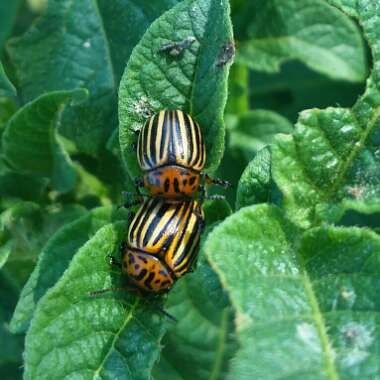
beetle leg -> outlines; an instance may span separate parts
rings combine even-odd
[[[201,205],[207,197],[207,194],[206,189],[204,185],[199,185],[198,192],[199,190],[199,201]]]
[[[92,297],[95,297],[101,295],[105,293],[112,292],[132,292],[136,291],[136,289],[131,287],[125,286],[126,287],[113,288],[109,288],[93,291],[89,292],[88,295]]]
[[[217,194],[213,195],[207,195],[205,199],[210,200],[225,200],[225,196]]]
[[[222,187],[227,188],[231,185],[229,182],[221,179],[215,178],[211,178],[208,174],[204,173],[200,174],[203,176],[207,184],[211,185],[212,184],[217,185]]]
[[[137,194],[141,195],[140,188],[144,186],[144,181],[142,177],[140,175],[139,177],[135,177],[133,181],[135,186],[136,192]]]
[[[199,201],[201,204],[206,200],[224,200],[225,198],[225,196],[216,194],[217,195],[209,195],[204,185],[200,185],[199,188]]]
[[[116,206],[119,208],[124,208],[128,209],[136,205],[141,204],[141,200],[136,200],[128,202],[127,202],[123,204]]]
[[[107,255],[107,257],[109,260],[109,264],[112,266],[118,267],[120,270],[122,267],[121,263],[117,261],[116,257],[115,257],[111,255]],[[125,244],[124,242],[120,244],[119,250],[121,251]]]
[[[127,200],[128,201],[123,204],[118,206],[118,208],[119,208],[123,207],[128,209],[143,202],[143,196],[141,193],[137,194],[136,194],[132,192],[128,192],[124,191],[122,194]]]

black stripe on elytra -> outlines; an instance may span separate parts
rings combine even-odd
[[[173,111],[175,116],[173,120],[174,124],[174,127],[176,131],[177,141],[175,142],[178,150],[179,156],[180,154],[181,159],[184,159],[184,153],[183,138],[180,126],[180,122],[177,111]]]
[[[186,215],[187,209],[189,208],[189,204],[183,203],[181,204],[179,204],[178,207],[180,210],[184,205],[184,209],[181,214],[178,215],[177,218],[175,225],[171,230],[175,232],[173,233],[172,233],[164,243],[162,247],[162,250],[166,251],[172,242],[178,230],[179,225],[184,215]]]
[[[134,240],[133,236],[134,232],[137,227],[142,216],[143,215],[146,213],[146,210],[151,201],[148,201],[143,204],[133,219],[131,224],[129,228],[129,235],[128,233],[129,238],[129,242],[133,242]]]
[[[200,244],[200,240],[198,236],[198,240],[192,250],[191,253],[188,263],[188,266],[190,269],[193,264],[198,255],[199,246]]]
[[[156,156],[156,142],[158,125],[159,115],[156,115],[154,118],[152,125],[151,132],[151,137],[149,143],[150,154],[151,158],[152,166],[153,167],[157,165]]]
[[[136,235],[136,239],[141,245],[142,238],[141,234],[144,227],[148,219],[151,215],[152,211],[153,211],[157,204],[157,202],[153,201],[151,201],[149,206],[146,211],[142,216],[142,221],[137,231]]]
[[[160,144],[160,160],[162,160],[164,155],[164,152],[165,142],[169,132],[169,116],[167,111],[164,112],[164,116],[163,123],[158,127],[162,129],[162,132]]]
[[[169,209],[170,205],[169,203],[163,203],[159,209],[154,217],[153,221],[150,224],[143,239],[143,246],[145,247],[148,243],[153,234],[156,230],[157,226],[164,216],[168,209]]]
[[[147,269],[143,268],[145,269],[142,269],[140,273],[136,276],[132,277],[137,281],[141,281],[144,278],[147,273]]]
[[[168,163],[174,163],[176,162],[175,145],[174,136],[174,132],[175,126],[173,118],[174,118],[174,112],[172,111],[168,111],[170,115],[169,120],[171,121],[168,123],[168,127],[170,131],[169,145],[168,156]]]
[[[186,248],[180,258],[176,260],[174,266],[178,265],[179,266],[175,269],[177,270],[181,270],[185,266],[192,260],[194,255],[197,250],[197,249],[198,243],[191,252],[191,249],[195,239],[200,236],[200,230],[199,225],[196,224],[195,227],[191,233],[186,243]],[[183,259],[184,254],[186,251],[186,254],[190,256],[189,260],[180,263],[179,259]]]
[[[186,235],[189,232],[187,231],[190,220],[192,216],[192,210],[190,210],[190,212],[188,216],[184,226],[182,229],[181,235],[178,241],[176,248],[176,250],[182,245]],[[188,242],[186,241],[184,242],[185,246],[185,247],[181,255],[174,263],[174,268],[181,263],[188,253]],[[194,231],[191,231],[191,233],[189,239]]]
[[[191,162],[194,154],[194,143],[192,135],[192,125],[190,120],[190,116],[186,114],[183,114],[184,116],[186,131],[187,135],[187,139],[189,143],[189,146],[185,148],[189,150],[189,153],[187,159],[187,163],[189,166]]]
[[[164,234],[168,227],[177,216],[181,208],[181,204],[179,205],[178,205],[170,218],[168,218],[168,219],[164,226],[162,227],[160,232],[157,236],[155,240],[153,241],[153,245],[156,245],[160,239],[161,239],[163,234]]]

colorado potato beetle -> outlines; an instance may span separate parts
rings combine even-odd
[[[171,202],[157,198],[150,198],[143,203],[130,224],[127,241],[122,248],[122,271],[127,274],[131,282],[141,290],[147,292],[161,293],[169,290],[177,279],[190,271],[196,259],[201,232],[204,224],[204,216],[200,204],[196,201]]]
[[[191,198],[200,187],[201,183],[201,176],[204,176],[207,183],[212,183],[224,186],[228,185],[227,181],[215,180],[201,173],[206,163],[206,149],[201,129],[191,116],[179,110],[163,110],[147,120],[139,133],[137,148],[138,163],[144,173],[142,178],[137,179],[137,184],[146,188],[152,196],[159,196],[170,199]]]

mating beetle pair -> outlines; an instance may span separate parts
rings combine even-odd
[[[165,110],[151,117],[145,124],[139,133],[137,148],[138,163],[145,174],[136,183],[149,191],[151,197],[143,203],[130,224],[127,241],[121,246],[123,256],[122,269],[134,285],[144,292],[162,293],[170,289],[177,279],[190,271],[196,259],[200,237],[204,224],[204,216],[200,201],[204,198],[204,189],[200,178],[205,177],[206,182],[227,186],[226,182],[212,179],[202,173],[206,160],[206,149],[199,125],[188,115],[179,110],[173,111]],[[197,191],[201,194],[199,202],[193,198]]]

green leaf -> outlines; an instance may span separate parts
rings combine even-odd
[[[22,97],[29,101],[47,92],[80,88],[88,88],[90,96],[87,102],[65,112],[60,132],[75,142],[80,150],[89,154],[96,155],[105,145],[106,140],[117,125],[116,92],[121,73],[132,49],[153,19],[178,1],[164,0],[152,5],[146,0],[116,0],[111,2],[106,0],[84,0],[80,1],[64,0],[49,0],[47,10],[22,37],[11,40],[8,46],[8,51],[15,67]]]
[[[263,108],[275,111],[286,117],[290,120],[295,123],[298,117],[299,112],[311,108],[324,108],[334,105],[342,107],[351,107],[357,100],[360,95],[364,92],[365,86],[365,82],[355,83],[330,79],[322,74],[312,70],[300,62],[292,60],[284,63],[278,73],[270,73],[253,71],[251,77],[251,89],[250,103],[256,108]]]
[[[62,379],[68,376],[85,379],[102,378],[108,379],[123,378],[148,379],[152,365],[157,360],[160,342],[164,329],[159,317],[147,309],[140,306],[140,301],[134,297],[126,297],[126,306],[114,297],[104,297],[92,298],[88,296],[88,292],[109,287],[113,285],[110,269],[105,259],[106,255],[117,250],[118,245],[125,235],[125,223],[109,224],[98,231],[76,254],[69,267],[55,286],[41,299],[26,338],[25,363],[25,379],[38,379],[47,378]]]
[[[163,340],[164,347],[159,361],[154,369],[153,374],[155,380],[174,379],[217,379],[222,378],[226,375],[231,357],[236,349],[236,343],[233,336],[232,311],[226,294],[221,287],[220,281],[207,262],[203,248],[203,244],[209,231],[218,223],[232,213],[227,201],[214,200],[205,202],[204,206],[205,218],[207,226],[202,238],[198,261],[194,273],[190,273],[180,280],[169,294],[166,305],[168,312],[177,318],[178,322],[169,326],[168,331]]]
[[[328,3],[335,6],[345,12],[349,15],[353,17],[357,16],[358,15],[356,10],[358,5],[358,0],[327,0]]]
[[[264,203],[269,201],[271,193],[272,182],[271,167],[271,153],[269,147],[265,147],[259,151],[253,160],[248,164],[241,177],[238,184],[236,200],[236,209],[251,205],[258,203]]]
[[[239,115],[236,125],[230,129],[229,148],[233,150],[239,150],[244,157],[247,163],[255,156],[257,152],[267,145],[272,143],[276,134],[281,133],[291,133],[293,129],[292,125],[288,120],[275,112],[264,110],[254,110]]]
[[[16,198],[20,198],[24,200],[37,201],[41,199],[43,192],[46,188],[47,180],[41,179],[36,177],[36,176],[20,174],[14,171],[10,170],[4,162],[0,161],[0,195],[3,199]]]
[[[288,120],[275,112],[264,110],[255,110],[253,111],[243,112],[239,114],[228,114],[226,118],[227,132],[227,149],[217,173],[216,176],[227,180],[233,185],[226,191],[229,201],[233,204],[236,202],[237,190],[234,184],[238,182],[244,171],[249,163],[263,147],[273,142],[274,138],[277,133],[289,133],[294,129]],[[249,193],[245,194],[250,197]]]
[[[37,304],[49,288],[54,286],[68,266],[72,258],[75,254],[87,241],[92,236],[101,228],[105,225],[117,219],[118,212],[110,207],[104,207],[95,209],[76,220],[66,224],[58,230],[47,242],[40,253],[38,263],[24,287],[22,291],[10,325],[11,332],[17,333],[26,331],[35,310]],[[122,215],[120,211],[119,218]]]
[[[273,149],[273,173],[275,181],[284,194],[284,202],[289,216],[293,221],[301,226],[307,227],[322,220],[334,221],[340,218],[346,207],[354,208],[363,212],[377,212],[379,208],[379,202],[380,164],[378,154],[380,147],[376,131],[380,122],[378,108],[366,110],[366,117],[371,119],[365,124],[355,115],[363,109],[365,97],[357,105],[353,112],[347,109],[331,108],[324,110],[310,110],[302,112],[295,129],[294,136],[280,137]],[[326,209],[330,211],[330,215],[325,214]]]
[[[4,42],[9,35],[12,29],[13,25],[21,0],[14,0],[10,1],[2,1],[0,4],[0,54],[3,47]]]
[[[376,3],[366,0],[360,0],[357,4],[357,11],[359,20],[372,50],[374,65],[371,76],[368,80],[365,94],[360,98],[352,109],[331,108],[323,111],[316,110],[306,111],[302,114],[296,128],[294,139],[282,139],[273,151],[274,178],[284,194],[284,203],[287,208],[288,216],[296,223],[304,227],[325,221],[332,222],[339,220],[348,208],[364,213],[375,213],[379,211],[379,185],[380,181],[379,172],[380,165],[379,158],[380,141],[378,136],[380,100],[380,68],[378,59],[379,49],[377,42],[380,36],[378,18],[380,11]]]
[[[164,348],[161,354],[160,360],[153,373],[155,380],[177,379],[170,374],[175,373],[178,379],[220,379],[226,375],[230,358],[234,352],[235,346],[232,336],[233,331],[232,320],[232,312],[226,295],[221,288],[218,278],[205,260],[205,256],[201,253],[200,261],[195,272],[188,275],[179,281],[171,292],[167,304],[167,311],[176,317],[179,322],[171,326],[163,341]]]
[[[18,292],[13,285],[11,281],[4,272],[0,271],[0,297],[1,301],[0,316],[0,340],[2,343],[0,346],[0,373],[3,378],[8,378],[3,375],[8,375],[10,380],[12,378],[10,374],[11,373],[10,366],[16,366],[22,361],[23,337],[10,334],[8,323],[12,312],[14,308],[15,302],[18,296]],[[21,374],[19,369],[17,372],[17,377],[12,377],[17,380]],[[3,368],[7,369],[5,372]]]
[[[0,247],[0,269],[2,268],[7,261],[12,250],[12,246],[11,241],[7,241],[6,243],[2,243]]]
[[[69,222],[83,215],[84,209],[77,205],[71,205],[59,206],[58,204],[52,207],[42,207],[32,202],[24,202],[17,200],[18,201],[8,203],[5,211],[0,214],[0,242],[2,249],[10,249],[11,251],[8,255],[8,260],[6,265],[1,269],[11,277],[14,283],[15,287],[22,287],[26,281],[35,264],[38,255],[42,247],[53,233],[64,224]]]
[[[44,95],[29,103],[22,108],[11,118],[2,138],[3,150],[5,158],[9,163],[11,167],[21,173],[32,174],[37,176],[49,178],[53,186],[58,190],[64,192],[72,189],[75,184],[75,173],[70,159],[59,142],[56,128],[59,120],[63,105],[70,101],[75,103],[82,100],[86,95],[85,90],[78,90],[74,91],[69,91],[55,92]]]
[[[13,85],[9,80],[4,70],[1,61],[0,64],[0,133],[2,133],[3,127],[12,115],[16,110],[16,103],[15,101],[16,91]]]
[[[236,313],[236,327],[241,347],[232,361],[228,379],[250,379],[254,376],[261,379],[273,379],[273,372],[278,378],[304,379],[359,379],[375,377],[380,371],[377,348],[380,341],[378,329],[380,305],[378,295],[380,288],[379,268],[380,258],[380,237],[367,229],[326,227],[312,229],[304,234],[297,232],[284,218],[280,210],[272,206],[261,205],[244,208],[219,225],[209,236],[205,245],[205,250],[224,287],[228,292]]]
[[[287,60],[294,59],[300,60],[311,68],[332,78],[350,81],[361,81],[366,77],[367,69],[364,45],[358,29],[352,21],[339,11],[322,0],[307,0],[300,3],[295,0],[284,1],[278,0],[270,0],[263,5],[258,3],[251,4],[249,8],[250,14],[254,16],[250,21],[247,32],[249,39],[241,44],[239,49],[238,62],[244,63],[253,69],[271,72],[279,71],[280,65]]]
[[[249,109],[249,71],[246,65],[235,63],[231,67],[229,75],[229,83],[228,90],[229,94],[226,109],[226,114],[241,114],[247,112]],[[228,122],[225,123],[228,125]]]
[[[131,151],[130,146],[135,140],[135,132],[143,125],[148,113],[156,112],[163,109],[181,109],[193,116],[200,125],[205,138],[207,150],[207,168],[212,171],[217,167],[223,153],[224,137],[223,112],[226,101],[228,68],[232,58],[233,40],[229,14],[229,6],[227,0],[185,0],[156,20],[150,27],[132,53],[120,85],[119,96],[120,142],[129,173],[134,176],[139,173],[135,151]],[[167,43],[180,43],[187,39],[194,39],[194,42],[177,56],[172,56],[167,52],[159,51]]]
[[[205,222],[206,226],[211,226],[215,223],[222,221],[232,213],[231,206],[226,200],[222,199],[223,200],[215,200],[207,201],[202,205],[205,215]]]
[[[16,91],[13,85],[9,80],[4,70],[2,63],[0,61],[0,98],[8,97],[11,98],[16,96]]]

